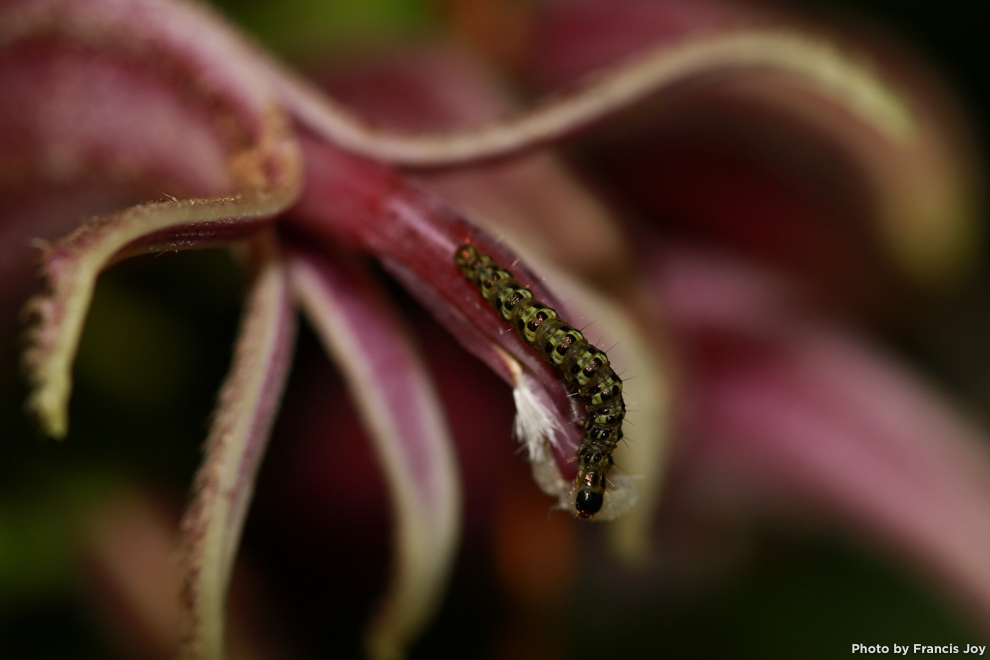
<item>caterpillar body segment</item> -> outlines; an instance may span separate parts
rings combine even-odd
[[[588,341],[582,333],[563,320],[557,311],[537,300],[531,291],[519,283],[509,271],[501,267],[489,256],[470,244],[464,244],[455,252],[455,263],[465,278],[477,287],[482,296],[546,361],[554,366],[581,403],[585,412],[584,431],[577,457],[578,469],[575,481],[575,509],[578,517],[591,518],[602,509],[605,500],[608,473],[613,464],[612,454],[622,436],[622,425],[625,413],[621,380],[611,367],[607,355]]]

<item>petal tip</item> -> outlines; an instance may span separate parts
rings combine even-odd
[[[43,432],[49,437],[60,440],[66,437],[68,429],[68,417],[65,404],[67,399],[66,387],[53,387],[49,383],[32,392],[27,401],[26,405],[31,414],[36,418]]]

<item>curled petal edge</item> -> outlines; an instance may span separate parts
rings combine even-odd
[[[229,241],[232,236],[255,229],[247,221],[268,219],[291,205],[300,193],[302,176],[300,155],[284,116],[274,108],[265,118],[257,146],[240,154],[239,164],[252,173],[244,179],[257,180],[255,176],[264,172],[266,186],[259,188],[247,188],[241,193],[224,197],[159,201],[136,206],[115,214],[91,219],[70,235],[52,245],[43,245],[42,270],[48,289],[29,302],[24,312],[35,320],[27,335],[29,347],[24,354],[23,362],[31,388],[27,406],[36,415],[44,430],[53,437],[64,438],[68,428],[68,401],[71,391],[71,368],[99,273],[119,259],[148,252],[196,248]]]

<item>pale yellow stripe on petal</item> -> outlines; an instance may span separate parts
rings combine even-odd
[[[190,617],[186,657],[211,660],[223,658],[226,594],[248,507],[254,490],[254,480],[262,459],[288,370],[295,323],[287,276],[273,236],[267,234],[254,240],[256,272],[247,301],[231,370],[222,388],[205,451],[205,459],[194,484],[195,498],[183,520],[186,580],[184,600]]]

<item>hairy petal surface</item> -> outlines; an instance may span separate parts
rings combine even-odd
[[[231,225],[236,221],[270,217],[286,206],[295,195],[292,188],[223,198],[180,200],[147,204],[110,216],[94,219],[56,245],[45,249],[43,270],[50,290],[31,302],[30,311],[38,317],[30,334],[31,346],[25,353],[24,361],[33,388],[28,403],[48,434],[62,438],[68,430],[67,404],[71,388],[71,367],[98,274],[127,248],[145,252],[208,246],[220,242],[220,235],[229,241]],[[139,244],[142,238],[148,239],[144,245]]]
[[[392,581],[380,611],[369,630],[366,643],[370,658],[400,658],[434,613],[448,581],[460,535],[460,489],[452,442],[436,393],[400,321],[373,280],[355,264],[300,249],[291,251],[290,270],[295,294],[333,360],[346,379],[351,396],[373,443],[388,484],[395,513],[395,554]]]
[[[990,623],[990,575],[985,558],[990,539],[990,460],[986,434],[972,427],[913,375],[847,334],[822,324],[791,306],[769,278],[726,263],[682,254],[668,259],[657,282],[672,321],[691,353],[693,376],[687,395],[678,457],[692,474],[697,496],[708,503],[733,508],[746,505],[791,518],[805,519],[809,512],[902,558],[951,589],[983,627]]]
[[[60,438],[67,432],[66,405],[71,387],[70,368],[97,274],[114,260],[138,253],[216,243],[256,228],[239,221],[269,218],[295,200],[301,178],[299,156],[286,119],[276,105],[265,78],[251,66],[252,51],[204,17],[198,7],[181,3],[95,0],[85,3],[45,0],[38,2],[7,2],[0,10],[0,72],[11,85],[13,103],[0,104],[2,116],[13,120],[3,129],[5,184],[14,190],[24,179],[56,183],[102,172],[105,178],[147,190],[151,179],[178,194],[197,196],[179,201],[165,191],[154,193],[169,198],[90,220],[62,240],[43,244],[42,268],[48,290],[34,300],[29,310],[37,316],[25,362],[33,390],[28,402],[49,434]],[[50,234],[51,228],[39,227],[34,235],[29,228],[9,229],[19,241]]]
[[[241,326],[231,371],[222,389],[205,451],[205,459],[194,483],[195,498],[182,522],[185,550],[185,603],[190,626],[188,653],[192,658],[221,658],[223,653],[226,594],[256,476],[277,410],[290,364],[295,332],[295,319],[289,282],[282,257],[272,234],[266,233],[253,240],[252,244],[255,273]]]

